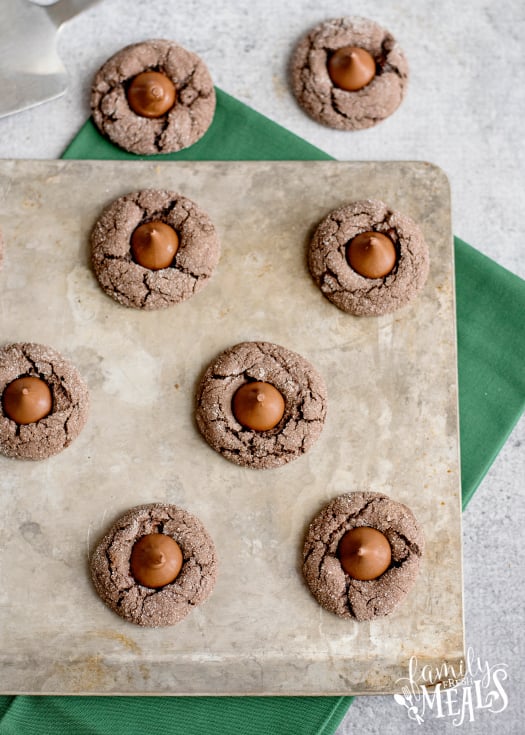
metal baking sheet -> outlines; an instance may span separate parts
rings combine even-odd
[[[5,241],[5,260],[0,276],[0,331],[2,343],[31,340],[51,345],[70,358],[90,385],[91,413],[82,435],[61,455],[36,463],[0,458],[0,688],[4,693],[327,694],[385,693],[399,690],[412,656],[432,667],[458,663],[464,654],[456,352],[452,242],[448,183],[442,171],[427,163],[255,162],[120,162],[0,161],[0,225]],[[194,391],[204,368],[219,351],[242,340],[271,340],[303,354],[324,374],[329,393],[328,418],[320,439],[308,455],[279,469],[261,471],[238,468],[213,451],[200,436],[193,419]],[[363,488],[381,491],[409,505],[422,525],[428,546],[418,581],[406,601],[391,616],[361,623],[340,619],[317,606],[300,574],[302,541],[310,519],[336,494]],[[206,289],[185,303],[164,311],[143,313],[119,306],[101,291],[89,267],[89,233],[102,208],[119,195],[142,188],[170,188],[193,198],[209,213],[219,230],[223,253],[216,273]],[[157,501],[179,504],[201,518],[216,542],[221,567],[213,596],[174,628],[142,629],[119,618],[98,599],[88,576],[88,555],[99,538],[123,511],[136,504]],[[314,227],[332,208],[364,197],[382,199],[419,222],[431,250],[431,273],[423,293],[411,306],[382,318],[356,318],[342,313],[322,296],[307,272],[305,250]]]

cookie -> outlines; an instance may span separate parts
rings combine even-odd
[[[192,145],[204,135],[212,121],[216,103],[214,86],[206,65],[197,55],[169,40],[150,40],[128,46],[118,52],[103,65],[94,77],[91,96],[91,108],[94,122],[102,133],[118,146],[130,152],[143,155],[175,152]],[[174,88],[174,102],[168,110],[155,117],[147,117],[136,112],[130,104],[128,95],[131,84],[140,73],[153,71],[166,77]]]
[[[101,286],[106,293],[122,305],[147,310],[162,309],[186,300],[202,289],[208,282],[218,262],[220,254],[220,244],[216,230],[208,215],[193,201],[176,192],[160,190],[143,190],[118,198],[106,208],[96,223],[91,234],[91,259],[94,272]],[[167,224],[177,233],[179,241],[178,249],[170,266],[157,270],[152,270],[134,261],[131,248],[131,238],[138,225],[158,221]]]
[[[311,364],[302,356],[283,347],[267,342],[243,342],[222,352],[208,367],[199,385],[197,396],[196,419],[200,431],[210,446],[227,459],[239,465],[259,469],[278,467],[298,458],[308,452],[320,435],[326,416],[327,395],[323,379]],[[232,406],[233,397],[241,386],[255,381],[272,384],[284,399],[284,413],[276,426],[264,431],[251,429],[241,424],[234,414]]]
[[[291,75],[293,92],[302,108],[316,121],[333,128],[344,130],[356,130],[371,127],[388,117],[398,108],[405,94],[408,78],[408,65],[404,54],[391,34],[369,19],[358,17],[347,17],[326,21],[313,28],[301,39],[294,52],[291,63]],[[375,75],[364,87],[356,89],[339,88],[330,75],[329,66],[335,52],[346,47],[364,50],[375,67]]]
[[[87,419],[89,406],[89,396],[87,387],[75,367],[58,352],[50,347],[33,343],[17,343],[7,345],[0,350],[0,395],[2,399],[0,409],[0,452],[9,457],[23,459],[40,460],[57,454],[70,445],[82,430]],[[50,389],[52,400],[50,413],[34,423],[20,424],[10,418],[5,409],[5,400],[6,390],[12,382],[23,376],[33,376],[43,381]]]
[[[321,606],[343,618],[351,618],[361,621],[390,614],[401,603],[412,588],[419,573],[420,561],[424,551],[424,539],[422,531],[409,507],[380,493],[363,491],[340,495],[327,504],[309,526],[303,550],[303,575],[312,593]],[[338,546],[346,532],[356,527],[368,527],[376,529],[386,536],[391,548],[391,562],[387,570],[376,579],[365,581],[354,579],[344,570],[338,556]]]
[[[215,546],[210,536],[199,519],[175,505],[154,503],[133,507],[118,519],[94,550],[90,562],[91,575],[96,591],[106,605],[123,618],[140,626],[155,627],[174,625],[186,617],[192,608],[203,603],[212,592],[217,576],[217,560]],[[130,563],[133,545],[146,534],[166,534],[176,541],[182,552],[182,568],[174,581],[160,588],[146,587],[136,581],[131,574]]]
[[[3,238],[1,230],[0,231],[0,270],[2,269],[3,259],[4,246],[3,242]]]
[[[351,203],[329,213],[318,226],[310,242],[308,254],[308,265],[314,280],[324,295],[341,310],[357,316],[377,316],[395,311],[410,302],[422,289],[427,279],[429,268],[429,252],[420,229],[409,217],[389,208],[385,203],[375,200],[365,200]],[[386,276],[379,278],[368,278],[355,271],[350,265],[347,256],[347,246],[358,234],[371,231],[383,234],[391,240],[395,248],[396,262],[392,271]]]

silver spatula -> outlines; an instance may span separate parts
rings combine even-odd
[[[36,5],[27,0],[0,0],[0,117],[23,110],[61,96],[67,89],[67,78],[66,71],[57,53],[56,46],[59,31],[64,23],[99,0],[60,0],[52,5],[44,6]]]

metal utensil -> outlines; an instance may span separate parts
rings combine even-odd
[[[38,5],[26,0],[1,0],[0,5],[0,111],[0,117],[15,113],[61,96],[67,90],[67,75],[56,49],[58,36],[63,24],[99,0],[60,0],[52,5],[44,6]]]

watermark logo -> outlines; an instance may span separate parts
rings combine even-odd
[[[508,698],[503,685],[508,677],[507,664],[501,663],[491,665],[476,656],[473,649],[469,647],[466,660],[454,666],[444,662],[439,668],[426,665],[421,666],[415,656],[410,659],[408,676],[398,679],[396,683],[401,686],[402,694],[393,695],[396,703],[406,708],[408,717],[420,725],[430,716],[437,718],[449,718],[456,728],[466,722],[473,722],[478,714],[483,711],[497,714],[505,710],[508,704]]]

